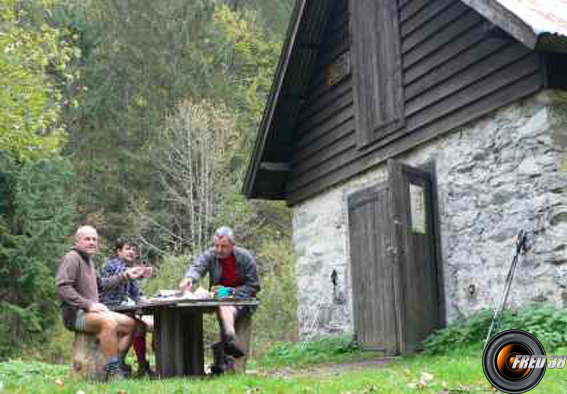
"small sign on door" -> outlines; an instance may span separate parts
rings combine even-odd
[[[410,182],[409,186],[410,202],[411,214],[411,218],[412,232],[420,234],[427,234],[426,225],[426,217],[425,196],[425,192],[423,187],[419,185],[411,184]]]

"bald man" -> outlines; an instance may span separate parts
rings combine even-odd
[[[65,327],[72,331],[84,332],[96,334],[100,341],[101,349],[107,360],[107,380],[123,379],[127,376],[127,372],[123,366],[123,358],[131,344],[136,322],[128,316],[110,311],[105,305],[99,302],[98,287],[103,289],[115,287],[125,283],[129,280],[141,277],[144,271],[141,267],[130,268],[121,274],[103,279],[97,277],[92,258],[98,250],[98,235],[96,229],[90,226],[80,226],[76,233],[74,246],[60,261],[56,277],[56,284],[62,310]]]

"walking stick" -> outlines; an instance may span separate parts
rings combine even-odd
[[[528,239],[528,233],[521,229],[516,240],[516,251],[508,272],[503,293],[497,306],[494,310],[491,323],[484,345],[485,348],[491,337],[492,332],[499,316],[504,308],[508,297],[510,288],[513,281],[514,275],[517,268],[520,255],[524,255],[531,247],[531,243]]]

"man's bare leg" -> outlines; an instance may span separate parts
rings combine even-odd
[[[224,333],[225,351],[228,354],[233,356],[237,358],[245,355],[241,348],[237,343],[237,340],[235,330],[235,322],[237,314],[237,309],[232,306],[220,306],[218,310],[218,318],[221,325],[221,332]]]
[[[235,336],[235,320],[237,312],[236,308],[232,306],[220,306],[218,312],[218,316],[222,326],[223,331],[226,335],[231,336]]]
[[[116,370],[121,363],[131,343],[133,331],[136,323],[133,319],[125,315],[109,311],[102,311],[104,312],[86,313],[85,320],[86,320],[85,331],[97,334],[100,341],[101,351],[105,355],[107,362],[107,371]]]
[[[118,343],[117,330],[118,324],[113,318],[105,313],[99,312],[94,313],[86,313],[85,318],[86,323],[85,327],[85,331],[89,333],[93,333],[97,335],[99,339],[102,353],[104,354],[107,359],[119,356],[118,355]]]

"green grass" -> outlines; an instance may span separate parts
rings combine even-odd
[[[481,352],[473,349],[463,349],[444,355],[422,355],[400,358],[382,367],[352,371],[342,371],[339,367],[331,374],[320,374],[313,359],[294,357],[298,364],[286,364],[285,360],[293,359],[284,354],[280,360],[275,353],[257,362],[257,374],[198,379],[133,380],[112,384],[96,384],[71,380],[68,366],[55,366],[47,364],[16,361],[0,364],[0,380],[4,387],[0,393],[76,394],[82,391],[86,394],[104,393],[151,394],[171,394],[264,393],[411,393],[415,394],[426,393],[490,393],[490,387],[482,371]],[[564,370],[548,369],[542,381],[531,393],[566,393],[567,375]],[[429,374],[430,379],[420,386],[425,373]],[[565,354],[567,349],[558,349],[557,354]],[[344,353],[334,360],[343,361]],[[325,362],[332,360],[331,356],[324,358]],[[352,359],[361,352],[353,352]],[[292,345],[291,354],[297,345]]]
[[[275,345],[265,354],[261,358],[258,362],[258,366],[266,368],[282,366],[293,366],[296,368],[309,365],[334,362],[337,363],[376,357],[376,355],[372,353],[362,351],[352,342],[352,335],[344,335],[333,337],[325,337],[316,342],[298,343],[291,344],[287,343],[283,343]]]

